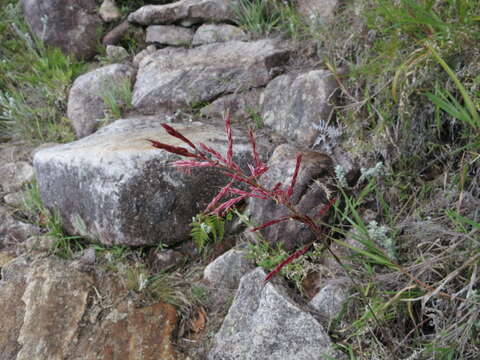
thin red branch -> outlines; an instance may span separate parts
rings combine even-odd
[[[279,272],[280,272],[282,268],[290,263],[297,258],[306,253],[312,244],[313,243],[308,243],[310,244],[305,245],[302,249],[298,250],[292,254],[279,264],[268,274],[264,280],[264,283],[268,282],[269,280]]]

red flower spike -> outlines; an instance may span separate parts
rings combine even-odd
[[[244,195],[248,197],[253,197],[261,199],[268,199],[264,196],[260,195],[253,192],[248,192],[235,188],[230,188],[229,191],[230,193],[238,195]]]
[[[212,214],[222,215],[229,210],[232,206],[241,201],[243,200],[248,196],[243,195],[229,200],[220,205],[218,208],[213,211],[212,210]]]
[[[231,125],[231,118],[229,113],[227,113],[225,120],[225,129],[227,136],[228,143],[228,147],[226,157],[227,161],[227,165],[231,165],[233,161],[232,162],[233,156],[233,141]]]
[[[317,218],[322,216],[330,210],[333,205],[336,201],[336,198],[333,198],[329,200],[329,201],[325,206],[321,208],[315,217]]]
[[[299,152],[296,157],[296,165],[293,176],[292,177],[291,183],[287,191],[287,198],[289,198],[292,196],[293,192],[296,182],[300,167],[301,163],[302,156]]]
[[[232,181],[228,183],[225,187],[222,188],[219,192],[212,200],[208,205],[206,209],[205,208],[205,213],[206,213],[212,208],[228,193],[230,188],[233,184],[233,179]]]
[[[251,229],[251,232],[255,232],[263,229],[270,226],[287,220],[291,218],[290,216],[286,216],[288,217],[284,217],[277,219],[269,221],[260,226]]]
[[[162,123],[161,126],[166,130],[168,134],[181,140],[190,146],[191,148],[196,149],[195,145],[189,140],[185,137],[179,132],[167,124],[166,123]]]
[[[183,156],[188,157],[198,158],[198,156],[190,152],[185,148],[181,147],[178,147],[162,143],[154,140],[148,139],[145,140],[149,141],[152,145],[154,147],[160,149],[162,149],[168,152]]]
[[[263,165],[260,159],[256,149],[256,143],[253,131],[250,128],[248,134],[249,136],[249,140],[251,144],[252,148],[252,153],[254,160],[256,169],[260,168]]]
[[[171,163],[172,166],[179,167],[185,167],[189,168],[196,167],[210,167],[215,166],[215,163],[213,162],[204,161],[202,162],[187,160],[179,160]]]
[[[212,155],[220,161],[226,164],[227,164],[227,160],[218,152],[213,149],[202,143],[200,143],[199,146],[204,150]]]
[[[290,263],[297,258],[306,253],[312,244],[313,243],[309,243],[301,249],[296,251],[278,265],[265,277],[264,282],[265,283],[266,283],[274,276],[279,272],[280,272],[283,267]]]

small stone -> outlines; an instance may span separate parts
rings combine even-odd
[[[226,24],[205,24],[200,26],[194,35],[192,45],[199,45],[213,43],[217,42],[234,41],[246,41],[250,38],[243,30],[238,27],[232,25]]]
[[[348,288],[343,281],[335,280],[330,280],[324,284],[320,291],[315,295],[309,303],[309,305],[320,313],[324,316],[329,320],[333,320],[341,311],[344,303],[348,297]]]
[[[189,46],[192,42],[194,32],[190,29],[178,26],[172,25],[152,25],[147,28],[146,35],[146,43],[157,43],[163,45],[168,45],[179,46],[177,45]]]
[[[33,167],[28,163],[24,161],[18,161],[4,164],[0,166],[0,186],[2,187],[4,192],[12,192],[20,190],[22,186],[34,179],[35,175]]]
[[[25,198],[25,192],[23,191],[17,191],[19,192],[12,193],[5,195],[4,200],[6,204],[16,208],[20,207],[24,204]]]
[[[116,62],[120,62],[124,60],[129,57],[129,55],[126,49],[120,46],[111,45],[107,45],[106,49],[106,53],[110,60]]]
[[[336,10],[340,2],[339,0],[297,0],[296,4],[298,11],[302,16],[303,14],[308,21],[313,24],[324,24],[331,23],[334,19],[335,10]]]
[[[254,264],[251,260],[246,258],[246,252],[241,250],[232,249],[217,258],[206,267],[204,271],[204,279],[214,286],[217,287],[236,289],[242,276],[254,268]]]
[[[26,247],[28,251],[31,251],[46,252],[51,250],[57,241],[57,238],[47,235],[38,235],[40,236],[35,236],[29,237],[26,241]]]
[[[121,13],[116,4],[114,0],[104,0],[99,10],[99,14],[103,21],[108,23],[111,22],[115,21],[121,18]]]

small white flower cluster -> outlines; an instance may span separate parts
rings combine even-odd
[[[379,226],[376,221],[371,221],[367,227],[368,234],[371,239],[379,243],[387,252],[388,256],[392,259],[396,259],[395,243],[393,239],[387,235],[389,230],[385,225]]]
[[[343,128],[341,127],[332,126],[328,125],[328,123],[322,120],[317,124],[312,124],[313,129],[319,131],[319,133],[312,147],[312,148],[316,148],[321,146],[327,153],[332,153],[333,149],[337,144],[339,139],[343,132]]]
[[[361,175],[358,181],[360,182],[366,179],[369,179],[383,174],[384,170],[384,165],[382,162],[378,162],[374,167],[366,169],[367,168],[361,168]]]
[[[348,185],[346,178],[346,172],[344,168],[340,165],[336,165],[334,171],[335,169],[335,173],[338,184],[342,187],[347,189]]]

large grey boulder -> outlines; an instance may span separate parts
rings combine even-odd
[[[190,29],[179,26],[171,25],[152,25],[147,28],[146,35],[146,43],[157,43],[163,45],[169,45],[180,46],[178,45],[189,46],[192,42],[192,40],[194,35],[194,31]]]
[[[161,108],[175,109],[184,106],[211,100],[223,94],[263,86],[273,78],[285,63],[288,58],[290,51],[274,40],[261,40],[253,42],[246,42],[236,41],[211,44],[197,47],[192,49],[176,48],[167,48],[159,50],[143,59],[140,64],[133,95],[133,105],[146,113],[152,113]]]
[[[97,4],[95,0],[22,0],[23,10],[26,22],[33,33],[47,44],[59,47],[64,52],[68,54],[72,54],[77,57],[87,59],[95,55],[98,38],[101,28],[101,21],[98,15],[96,14]]]
[[[107,92],[115,93],[119,87],[132,82],[135,74],[135,69],[131,66],[124,64],[112,64],[96,69],[81,76],[76,79],[70,91],[68,101],[67,110],[67,114],[75,130],[77,137],[83,137],[88,135],[95,131],[99,124],[99,120],[103,119],[108,108],[104,101],[104,97]]]
[[[128,20],[131,22],[143,25],[162,24],[172,24],[180,21],[184,21],[191,24],[201,22],[212,22],[233,21],[235,17],[233,6],[239,0],[182,0],[164,5],[147,5],[142,7],[129,15]]]
[[[242,277],[238,291],[220,330],[215,337],[213,346],[208,356],[208,360],[232,360],[236,359],[249,360],[317,360],[338,359],[337,355],[328,336],[320,323],[310,314],[304,311],[292,301],[283,285],[264,282],[266,275],[263,269],[258,268]]]
[[[326,184],[327,179],[333,174],[333,163],[330,157],[321,153],[310,151],[302,151],[290,145],[282,144],[275,149],[268,163],[269,170],[261,179],[261,183],[266,187],[272,189],[278,182],[282,183],[285,190],[290,184],[295,167],[297,153],[302,153],[302,162],[293,194],[290,200],[300,212],[317,219],[325,219],[328,214],[316,216],[328,204],[328,188]],[[295,220],[289,220],[268,227],[261,230],[266,240],[274,244],[282,244],[286,250],[290,250],[315,240],[315,236],[309,228]],[[251,216],[251,221],[255,226],[259,226],[271,220],[278,219],[290,215],[289,211],[272,200],[255,199],[250,200],[249,209]]]
[[[249,40],[249,36],[240,28],[232,25],[226,24],[202,24],[197,30],[194,35],[192,45],[200,45],[213,43],[217,42],[234,41],[245,41]]]
[[[299,75],[293,74],[288,74],[277,77],[268,84],[261,98],[262,113],[265,124],[292,141],[304,147],[315,146],[319,136],[325,128],[328,121],[332,115],[334,98],[333,94],[337,86],[334,78],[330,72],[322,70],[314,70]]]
[[[158,243],[173,244],[189,238],[189,225],[193,216],[203,210],[217,192],[228,181],[214,169],[203,168],[188,174],[168,165],[179,157],[152,147],[146,139],[152,139],[173,145],[185,145],[169,135],[159,125],[166,117],[134,118],[119,120],[90,136],[75,142],[37,152],[34,161],[41,196],[47,208],[58,209],[69,233],[82,233],[105,244],[140,245],[150,245]],[[198,123],[174,125],[186,136],[196,142],[201,142],[226,152],[224,129]],[[235,150],[239,164],[244,164],[250,157],[250,148],[245,138],[237,137]]]

